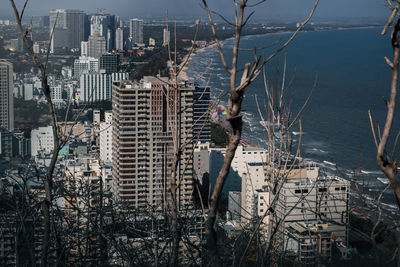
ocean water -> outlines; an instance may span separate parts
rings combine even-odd
[[[294,95],[292,109],[293,114],[299,109],[310,92],[318,73],[317,85],[302,118],[303,131],[301,149],[301,157],[317,160],[327,173],[336,173],[350,181],[357,172],[359,183],[364,182],[368,185],[366,190],[371,197],[386,186],[388,181],[378,168],[375,159],[376,151],[370,126],[368,114],[369,109],[375,122],[383,127],[386,109],[383,98],[388,99],[391,76],[391,71],[384,61],[384,56],[393,57],[389,36],[380,36],[380,28],[366,28],[362,29],[334,30],[311,32],[301,32],[284,52],[270,62],[266,68],[266,74],[271,84],[277,84],[282,73],[284,57],[287,61],[287,83],[292,80],[288,95]],[[226,106],[229,87],[229,78],[222,65],[216,48],[210,48],[205,51],[197,54],[189,63],[187,72],[189,76],[211,86],[212,96]],[[243,105],[244,135],[254,145],[265,146],[265,133],[260,123],[260,118],[255,104],[255,97],[261,104],[266,96],[262,75],[247,89]],[[241,48],[263,47],[279,40],[281,44],[288,38],[289,34],[270,34],[257,36],[246,36],[242,39]],[[389,210],[396,211],[393,201],[393,193],[389,188],[383,196]],[[253,51],[242,50],[239,60],[239,67],[253,57]],[[222,43],[229,63],[232,56],[231,51],[234,41],[228,40]],[[259,55],[267,57],[274,48],[261,50]],[[399,120],[398,115],[395,119],[393,136],[399,129]],[[240,188],[240,184],[230,184],[230,188]],[[200,75],[208,69],[205,75]]]

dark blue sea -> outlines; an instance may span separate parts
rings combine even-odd
[[[292,82],[287,96],[294,95],[294,102],[291,109],[294,114],[298,111],[312,88],[317,76],[317,85],[302,118],[303,133],[302,137],[301,156],[316,161],[329,173],[335,173],[349,180],[353,179],[354,173],[358,176],[359,183],[367,182],[366,190],[371,198],[386,186],[388,181],[378,168],[375,159],[376,151],[370,126],[368,114],[369,109],[375,122],[383,126],[386,109],[383,98],[388,99],[391,76],[391,71],[384,61],[384,56],[393,57],[389,36],[380,36],[380,28],[366,28],[362,29],[333,30],[309,32],[301,32],[283,52],[266,66],[266,73],[271,84],[279,84],[279,79],[282,75],[284,56],[287,60],[286,83]],[[229,78],[221,63],[216,48],[210,48],[193,57],[189,63],[187,72],[190,77],[199,79],[202,84],[208,82],[212,89],[212,96],[219,99],[220,103],[226,106],[229,87]],[[255,96],[261,104],[266,96],[262,75],[246,91],[243,107],[244,135],[254,145],[265,147],[265,133],[260,123],[261,119],[255,104]],[[277,41],[281,44],[288,38],[289,34],[269,34],[256,36],[246,36],[242,39],[241,48],[263,47]],[[388,210],[396,211],[391,190],[387,190],[383,197]],[[238,64],[242,67],[246,60],[253,58],[253,51],[243,50]],[[227,59],[231,59],[232,39],[222,43]],[[235,179],[226,185],[229,190],[240,190],[240,179]],[[262,50],[259,55],[267,57],[274,48]],[[395,131],[399,129],[399,117],[395,118]],[[201,75],[210,64],[209,70],[205,75]],[[218,169],[214,162],[214,169]],[[398,105],[397,114],[400,110]]]

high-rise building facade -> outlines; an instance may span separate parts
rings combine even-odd
[[[100,69],[102,69],[106,70],[107,73],[114,73],[119,71],[120,67],[120,54],[116,53],[105,53],[107,54],[103,54],[100,58]]]
[[[91,16],[90,21],[90,35],[94,35],[99,34],[99,35],[104,37],[106,41],[106,49],[109,51],[115,48],[115,38],[116,20],[114,15],[106,14],[96,14]]]
[[[88,42],[88,56],[91,57],[95,58],[99,58],[104,54],[106,53],[106,41],[105,37],[98,34],[96,34],[90,36]]]
[[[100,158],[103,163],[111,163],[112,161],[112,137],[113,131],[112,120],[106,119],[105,122],[100,123]]]
[[[117,82],[129,79],[128,73],[113,73],[109,74],[104,71],[106,70],[101,70],[97,73],[91,73],[84,71],[80,76],[80,101],[85,102],[93,102],[105,100],[110,100],[112,92],[111,91],[113,82]]]
[[[0,128],[4,128],[10,130],[14,130],[14,112],[13,91],[13,67],[12,63],[2,59],[0,59]]]
[[[87,57],[88,55],[88,42],[86,41],[82,41],[81,44],[81,56],[83,57]]]
[[[211,127],[210,124],[210,113],[209,109],[210,105],[210,87],[206,86],[196,86],[194,93],[194,101],[193,106],[194,112],[193,117],[194,123],[193,128],[194,142],[196,143],[199,141],[203,143],[211,141],[210,136]]]
[[[183,151],[177,169],[177,177],[181,182],[178,192],[177,201],[180,207],[191,204],[193,185],[193,164],[190,157],[193,146],[191,141],[192,137],[193,113],[193,95],[194,87],[184,83],[180,84],[180,88],[178,92],[169,86],[168,78],[144,77],[139,83],[124,82],[113,85],[113,169],[114,191],[119,201],[128,205],[133,208],[144,208],[150,205],[160,209],[165,208],[166,200],[170,198],[171,166],[173,159],[174,144],[173,143],[174,129],[173,125],[178,122],[177,145],[188,144]]]
[[[74,63],[74,76],[75,78],[79,78],[81,74],[85,71],[92,72],[98,72],[99,70],[99,60],[95,58],[93,58],[81,56],[78,60],[77,58]]]
[[[168,29],[164,28],[163,31],[163,46],[167,46],[169,44],[170,38],[170,31]]]
[[[51,29],[55,23],[54,32],[52,37],[51,48],[51,52],[54,52],[58,48],[80,48],[81,42],[85,40],[85,28],[87,17],[84,12],[79,10],[74,10],[58,9],[56,10],[50,10],[50,27]],[[52,33],[50,32],[50,38]]]
[[[115,49],[119,51],[120,50],[124,50],[124,42],[123,29],[121,28],[117,28],[116,32],[115,45]]]
[[[137,19],[136,18],[130,20],[130,36],[132,39],[132,43],[135,44],[143,44],[143,20]]]
[[[52,127],[50,126],[46,126],[48,127],[40,127],[31,131],[31,153],[32,157],[34,157],[40,154],[40,153],[49,154],[53,152],[54,145]]]

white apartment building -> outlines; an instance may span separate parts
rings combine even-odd
[[[170,38],[170,31],[168,29],[164,28],[163,31],[163,46],[167,46],[169,44]]]
[[[31,153],[32,157],[36,157],[40,154],[48,154],[52,153],[54,146],[53,135],[51,126],[46,126],[48,127],[40,127],[37,129],[33,129],[31,132]]]
[[[305,227],[310,229],[317,225],[325,224],[323,233],[331,233],[325,238],[320,239],[320,247],[324,248],[320,254],[323,257],[330,258],[331,248],[330,250],[331,239],[342,242],[347,246],[348,242],[349,202],[350,182],[342,178],[335,176],[323,176],[319,174],[319,169],[314,162],[301,162],[295,165],[291,164],[287,166],[295,166],[289,170],[282,171],[283,175],[278,183],[281,186],[275,194],[270,196],[276,198],[276,206],[274,206],[276,217],[272,223],[279,224],[278,231],[279,236],[276,248],[283,250],[290,238],[290,228],[296,223],[300,223]],[[301,253],[301,251],[294,251],[294,253]]]
[[[113,135],[112,137],[113,128],[112,121],[107,121],[109,122],[102,122],[100,125],[100,158],[103,163],[108,162],[106,163],[111,163],[112,161],[112,145]]]
[[[97,109],[93,110],[93,123],[96,124],[100,122],[101,115],[101,111]]]
[[[104,121],[107,123],[111,123],[112,121],[112,111],[105,111],[104,114]]]
[[[74,63],[74,76],[75,78],[79,78],[81,74],[85,71],[92,72],[98,72],[99,70],[99,59],[90,57],[82,56],[78,58],[80,59],[76,59]]]
[[[242,191],[241,195],[242,211],[241,209],[242,220],[240,220],[244,223],[248,223],[252,219],[258,216],[263,216],[268,208],[269,200],[269,194],[267,178],[264,170],[265,166],[265,162],[248,162],[246,166],[246,172],[242,172],[241,176],[242,180]],[[265,218],[264,222],[267,222],[267,218]],[[259,202],[260,198],[263,200]]]
[[[93,102],[98,101],[107,100],[111,99],[112,82],[118,82],[123,80],[127,80],[129,76],[128,73],[118,73],[106,74],[105,70],[101,70],[97,73],[91,73],[84,71],[80,77],[80,102]]]
[[[81,57],[87,57],[88,55],[88,42],[86,41],[82,41],[81,44]]]
[[[232,161],[232,166],[233,170],[237,172],[240,176],[243,174],[248,172],[248,163],[266,163],[266,159],[267,153],[265,149],[253,147],[245,147],[241,145],[239,145],[236,150],[234,158]]]

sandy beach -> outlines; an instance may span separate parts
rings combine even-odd
[[[190,77],[188,76],[187,72],[186,72],[188,68],[187,65],[192,59],[196,54],[204,52],[208,49],[216,46],[217,45],[215,42],[205,47],[199,48],[194,49],[192,53],[190,55],[189,53],[183,57],[181,65],[182,64],[186,63],[182,70],[179,74],[179,78],[186,80],[189,80]],[[231,39],[230,37],[229,39],[225,39],[227,40]]]

